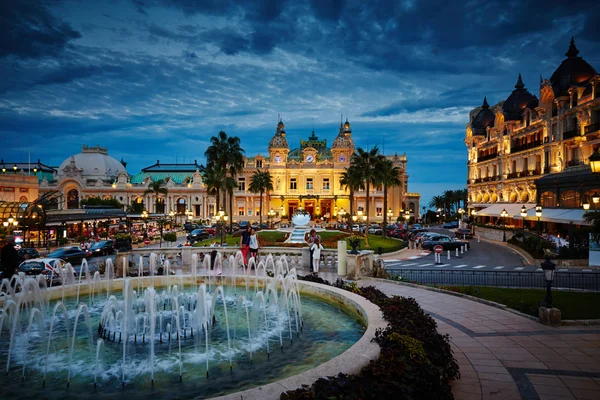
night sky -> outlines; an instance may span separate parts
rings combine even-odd
[[[600,71],[600,22],[600,1],[469,1],[460,3],[455,1],[327,0],[104,0],[54,1],[0,0],[0,155],[6,162],[36,160],[55,166],[85,145],[107,146],[110,155],[128,162],[128,172],[135,173],[159,159],[163,162],[202,161],[209,138],[220,130],[239,136],[248,155],[267,154],[267,145],[281,113],[292,149],[313,130],[330,145],[338,131],[341,113],[350,120],[356,145],[364,148],[378,145],[387,153],[408,153],[409,190],[421,192],[424,201],[445,190],[466,187],[466,150],[463,139],[469,110],[480,105],[485,94],[492,105],[508,97],[520,72],[529,91],[539,96],[540,74],[547,79],[562,61],[572,35],[583,57]]]

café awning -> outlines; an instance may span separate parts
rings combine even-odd
[[[586,211],[582,209],[549,208],[542,210],[542,215],[539,220],[545,222],[564,223],[568,224],[572,222],[572,223],[578,225],[591,225],[584,220],[584,215]],[[537,220],[535,213],[535,208],[528,211],[527,220]]]
[[[535,204],[525,203],[526,204],[517,203],[509,204],[503,203],[501,204],[495,204],[486,208],[476,212],[476,216],[482,216],[501,217],[501,212],[505,209],[508,214],[508,218],[521,219],[521,215],[520,215],[522,207],[525,206],[525,209],[529,212],[532,208],[535,216]]]

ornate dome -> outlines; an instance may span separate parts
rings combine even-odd
[[[536,96],[532,94],[526,89],[521,77],[519,73],[517,84],[516,82],[515,89],[502,105],[502,108],[506,121],[510,121],[521,120],[523,110],[528,107],[533,108],[538,106],[538,100]]]
[[[107,148],[102,148],[98,146],[90,147],[83,145],[81,153],[72,156],[62,162],[58,170],[59,176],[68,176],[74,172],[78,174],[80,171],[82,177],[88,179],[113,179],[122,171],[126,173],[126,169],[124,165],[116,159],[108,155]]]
[[[351,125],[346,118],[346,122],[340,125],[340,130],[338,135],[333,142],[332,148],[354,148],[354,143],[351,137]]]
[[[486,98],[484,96],[484,100],[480,110],[471,123],[471,127],[474,135],[485,135],[486,133],[487,127],[493,127],[495,120],[495,115],[493,111],[489,109],[489,105]]]
[[[555,96],[556,97],[569,95],[568,90],[571,86],[576,86],[584,84],[597,74],[594,68],[581,57],[578,57],[579,51],[575,45],[574,38],[572,38],[570,44],[569,50],[565,53],[567,57],[556,70],[551,77],[550,80]]]
[[[271,139],[269,143],[269,148],[289,148],[289,146],[285,137],[286,133],[285,132],[285,127],[282,121],[280,120],[277,126],[276,132],[275,134]]]

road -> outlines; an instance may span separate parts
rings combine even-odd
[[[512,250],[504,246],[483,241],[479,243],[473,238],[470,242],[470,250],[456,257],[455,252],[451,252],[451,258],[447,260],[447,251],[442,256],[441,265],[435,263],[434,253],[418,259],[397,261],[390,260],[385,262],[385,268],[390,274],[402,277],[410,281],[434,284],[482,285],[497,286],[524,287],[535,287],[544,288],[545,284],[541,267],[533,265],[525,265],[522,258]],[[600,290],[600,271],[591,269],[569,268],[557,268],[555,276],[555,287],[579,289]],[[433,231],[453,236],[452,232],[442,229],[430,229]]]

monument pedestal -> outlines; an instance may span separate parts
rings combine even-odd
[[[346,278],[352,280],[357,280],[364,276],[366,277],[373,276],[374,251],[370,250],[362,250],[357,254],[353,254],[347,253],[346,258]]]
[[[556,308],[552,308],[540,307],[538,316],[539,318],[539,322],[546,325],[557,326],[561,326],[561,311]]]

